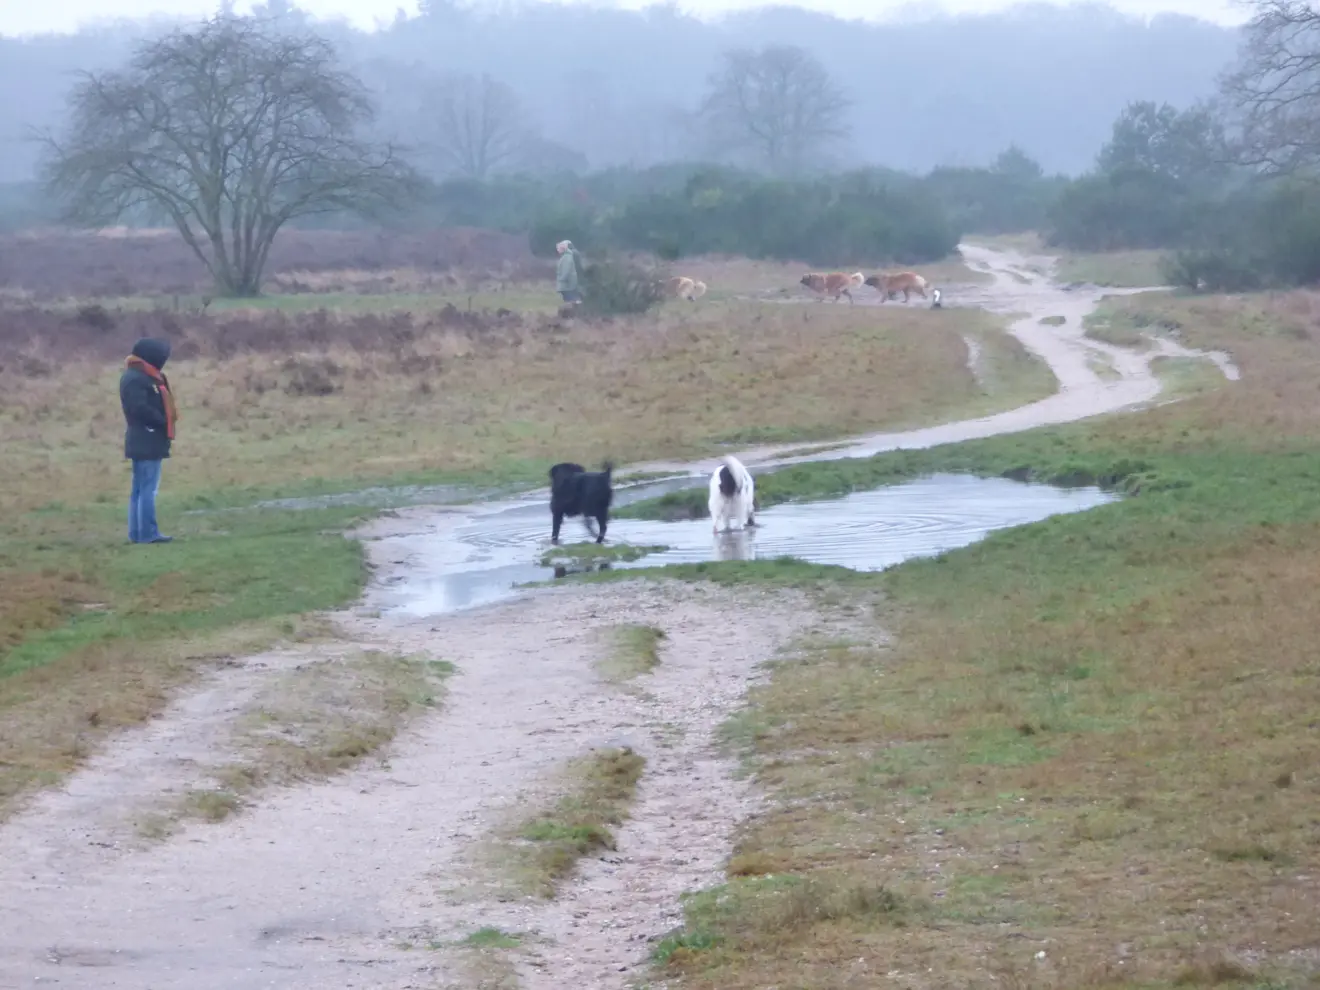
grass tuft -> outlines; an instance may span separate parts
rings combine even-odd
[[[515,838],[520,841],[512,849],[512,879],[526,892],[545,898],[553,897],[560,882],[570,875],[580,859],[597,851],[616,848],[611,826],[618,826],[626,817],[645,764],[645,758],[628,748],[603,748],[576,762],[568,768],[566,793],[544,814],[533,818],[517,829]]]
[[[542,567],[563,566],[577,568],[591,568],[603,563],[632,562],[650,554],[664,552],[669,547],[661,545],[599,544],[591,541],[550,547],[542,556],[539,562]]]
[[[145,838],[163,838],[171,831],[170,824],[189,819],[216,822],[236,812],[260,789],[325,778],[349,770],[368,757],[381,753],[408,721],[436,705],[443,681],[455,670],[451,663],[424,658],[367,651],[347,658],[309,662],[274,678],[247,713],[241,716],[234,727],[237,760],[209,771],[218,787],[190,792],[170,813],[147,813],[139,823],[138,833]]]
[[[496,927],[484,927],[475,931],[463,939],[460,944],[470,948],[489,949],[505,949],[516,948],[521,945],[521,941],[518,937],[509,934]]]
[[[607,681],[617,684],[624,684],[638,677],[652,672],[660,663],[659,649],[666,636],[663,630],[654,626],[642,624],[620,624],[611,628],[611,647],[608,654],[598,662],[597,669]]]
[[[677,971],[718,971],[741,953],[769,952],[808,937],[819,926],[841,926],[856,934],[904,926],[909,909],[905,902],[884,884],[829,874],[808,876],[778,875],[732,880],[721,886],[684,896],[685,927],[659,941],[651,956],[656,964]]]

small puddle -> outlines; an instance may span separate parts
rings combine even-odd
[[[632,568],[701,561],[767,559],[785,556],[863,571],[877,571],[915,557],[928,556],[970,545],[993,531],[1106,504],[1118,498],[1095,488],[1065,488],[959,475],[940,475],[829,500],[782,504],[757,513],[759,526],[743,534],[713,535],[709,519],[668,522],[628,519],[610,520],[608,542],[666,546],[670,549],[630,562],[615,562],[613,568]],[[554,570],[539,563],[548,548],[550,517],[544,492],[532,497],[484,506],[441,522],[438,529],[385,538],[408,550],[395,576],[372,590],[365,605],[387,613],[423,617],[490,604],[514,596],[519,584],[553,579]],[[617,505],[700,484],[702,479],[685,477],[616,490]],[[565,520],[563,543],[588,539],[579,519]]]

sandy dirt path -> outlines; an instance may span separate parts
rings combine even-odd
[[[803,633],[824,629],[837,636],[847,619],[823,615],[803,596],[696,586],[630,584],[541,590],[489,607],[432,619],[381,618],[361,609],[335,617],[343,641],[246,658],[217,669],[152,723],[121,735],[60,787],[40,794],[0,831],[0,989],[40,986],[166,990],[479,987],[511,985],[452,943],[481,927],[498,927],[523,939],[507,961],[522,987],[621,990],[640,975],[649,945],[679,921],[679,893],[721,881],[734,831],[758,806],[758,796],[716,743],[717,727],[739,708],[750,684]],[[162,841],[143,843],[134,823],[208,779],[207,769],[226,757],[227,727],[275,677],[299,664],[329,662],[360,646],[450,660],[458,667],[439,710],[411,726],[381,758],[325,782],[265,792],[255,806],[220,824],[192,824]],[[968,247],[969,262],[994,274],[995,282],[956,302],[1024,314],[1011,331],[1054,368],[1060,393],[1013,412],[930,429],[863,438],[834,457],[939,443],[1076,419],[1152,401],[1160,388],[1144,355],[1084,339],[1081,322],[1102,293],[1098,290],[1063,291],[1031,271],[1032,260]],[[506,897],[476,855],[502,822],[546,806],[555,772],[596,745],[628,744],[648,759],[631,818],[618,829],[618,851],[585,861],[554,902]],[[653,624],[666,632],[660,665],[627,692],[604,681],[593,666],[607,648],[607,627],[620,623]],[[408,534],[449,526],[463,511],[413,509],[364,532],[380,583],[409,576]],[[741,454],[750,464],[791,457],[793,448],[761,448]],[[1120,376],[1105,382],[1090,367],[1092,355],[1103,354]],[[652,465],[634,470],[705,470],[707,465]],[[1042,326],[1041,316],[1066,316],[1062,327]]]

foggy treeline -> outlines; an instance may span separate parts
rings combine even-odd
[[[770,8],[706,22],[661,5],[639,12],[548,4],[483,4],[480,10],[444,0],[428,0],[420,17],[400,18],[376,32],[361,32],[338,22],[310,22],[330,39],[379,99],[381,134],[417,144],[435,129],[435,87],[457,74],[509,101],[521,127],[538,135],[534,153],[506,158],[494,148],[489,170],[530,169],[584,171],[714,157],[693,120],[724,51],[778,44],[800,46],[816,57],[848,100],[847,139],[830,148],[836,168],[870,164],[921,172],[940,165],[983,165],[1014,144],[1052,173],[1078,174],[1090,168],[1116,117],[1131,100],[1148,100],[1183,107],[1214,93],[1215,77],[1233,58],[1238,35],[1233,30],[1174,14],[1142,21],[1101,6],[1028,5],[1000,14],[865,25],[789,7]],[[24,137],[30,129],[59,127],[76,70],[101,70],[119,65],[143,35],[173,27],[173,22],[115,22],[70,35],[0,39],[0,183],[26,182],[34,176],[39,149]],[[456,170],[440,148],[418,162],[435,176]],[[270,0],[264,13],[299,20],[305,16],[280,0]]]

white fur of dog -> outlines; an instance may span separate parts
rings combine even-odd
[[[733,456],[724,456],[720,467],[713,472],[709,485],[709,508],[715,533],[725,530],[741,531],[748,525],[754,526],[755,487],[753,478],[744,465]]]

